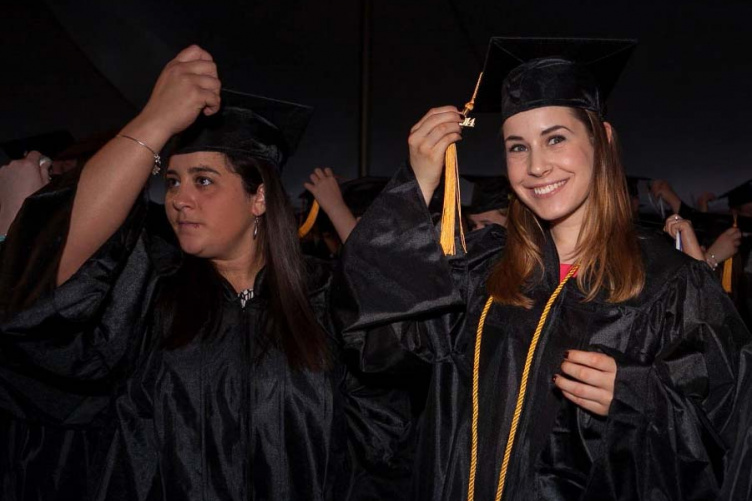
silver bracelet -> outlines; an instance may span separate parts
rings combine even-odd
[[[135,142],[150,151],[153,155],[154,163],[152,170],[152,175],[158,175],[161,169],[161,156],[145,143],[135,138],[128,135],[118,133],[116,137],[121,137],[126,138]]]
[[[715,271],[717,268],[719,264],[716,259],[715,255],[712,253],[708,254],[710,255],[706,255],[706,259],[705,260],[712,270]]]

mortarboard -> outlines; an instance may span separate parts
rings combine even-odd
[[[312,108],[306,106],[228,90],[221,90],[222,105],[219,112],[211,116],[202,115],[187,129],[174,137],[168,146],[166,155],[189,153],[200,151],[214,151],[228,153],[244,153],[256,158],[270,162],[279,170],[294,152],[311,117]]]
[[[602,118],[605,113],[605,102],[636,45],[636,41],[607,39],[492,37],[489,43],[484,69],[479,78],[472,99],[465,105],[463,113],[466,117],[460,126],[474,126],[474,120],[466,116],[471,112],[501,113],[503,122],[508,118],[520,112],[547,106],[566,106],[594,111]],[[440,242],[445,254],[455,254],[454,235],[456,215],[459,210],[459,190],[456,145],[451,143],[445,155],[444,198],[440,236]],[[460,228],[460,239],[464,248],[464,236]]]
[[[718,198],[728,198],[728,204],[730,208],[735,208],[748,203],[752,202],[752,178],[738,186],[719,196]]]
[[[471,201],[465,212],[469,214],[478,214],[493,210],[509,208],[509,198],[511,194],[511,189],[507,176],[501,176],[462,175],[462,178],[474,184],[473,188]]]
[[[9,158],[14,159],[23,158],[24,154],[29,151],[36,150],[51,158],[55,158],[59,153],[67,148],[76,141],[73,137],[67,130],[59,130],[34,136],[7,141],[0,143],[0,148],[6,153]]]
[[[473,110],[477,112],[493,112],[502,114],[502,121],[519,112],[546,106],[565,106],[591,110],[603,117],[605,110],[605,102],[636,45],[636,40],[561,38],[520,38],[492,37],[489,43],[484,69],[478,88]]]
[[[371,204],[381,192],[389,181],[389,178],[377,176],[367,176],[344,182],[340,186],[345,203],[355,217],[359,217],[363,215]]]

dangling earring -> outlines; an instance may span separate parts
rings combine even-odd
[[[254,216],[254,223],[253,238],[254,240],[257,238],[259,222],[259,218],[258,216]]]

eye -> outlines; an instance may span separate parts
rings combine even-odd
[[[554,135],[556,136],[551,136],[548,140],[548,145],[553,145],[558,144],[562,142],[566,139],[564,136],[558,135]]]
[[[179,186],[180,184],[179,180],[177,178],[169,177],[165,179],[166,187],[168,190],[173,189]]]
[[[195,183],[200,186],[203,187],[209,186],[213,184],[213,182],[210,178],[203,176],[199,176],[195,178]]]
[[[527,151],[527,149],[524,145],[520,144],[514,144],[509,147],[508,151],[511,153],[519,153]]]

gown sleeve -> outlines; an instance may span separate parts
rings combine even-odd
[[[356,364],[365,372],[409,372],[422,363],[439,361],[451,355],[449,335],[461,319],[464,303],[459,288],[465,281],[465,262],[461,252],[454,258],[445,256],[440,248],[433,220],[410,167],[405,165],[392,179],[359,222],[345,244],[333,291],[336,327],[343,335],[345,349],[357,354]]]
[[[598,349],[615,358],[618,366],[613,399],[607,419],[596,418],[578,407],[576,425],[570,427],[570,433],[579,435],[592,462],[589,473],[575,482],[564,462],[549,467],[559,470],[560,493],[579,483],[582,489],[576,498],[587,500],[669,499],[674,500],[717,500],[720,489],[730,485],[750,488],[750,461],[744,443],[750,444],[750,366],[752,359],[750,336],[738,314],[704,263],[692,261],[687,263],[666,285],[655,302],[645,308],[638,329],[633,329],[632,336],[641,336],[645,354],[594,345]],[[560,450],[575,458],[574,449],[567,449],[560,440]],[[748,499],[744,496],[723,499]]]
[[[77,179],[66,180],[27,199],[9,233],[0,263],[0,401],[0,409],[19,419],[62,425],[77,425],[91,422],[110,402],[113,389],[129,370],[130,361],[138,347],[138,333],[142,330],[145,310],[152,283],[152,266],[147,254],[144,233],[147,209],[146,198],[139,200],[123,225],[67,282],[55,288],[58,263],[67,234]]]

